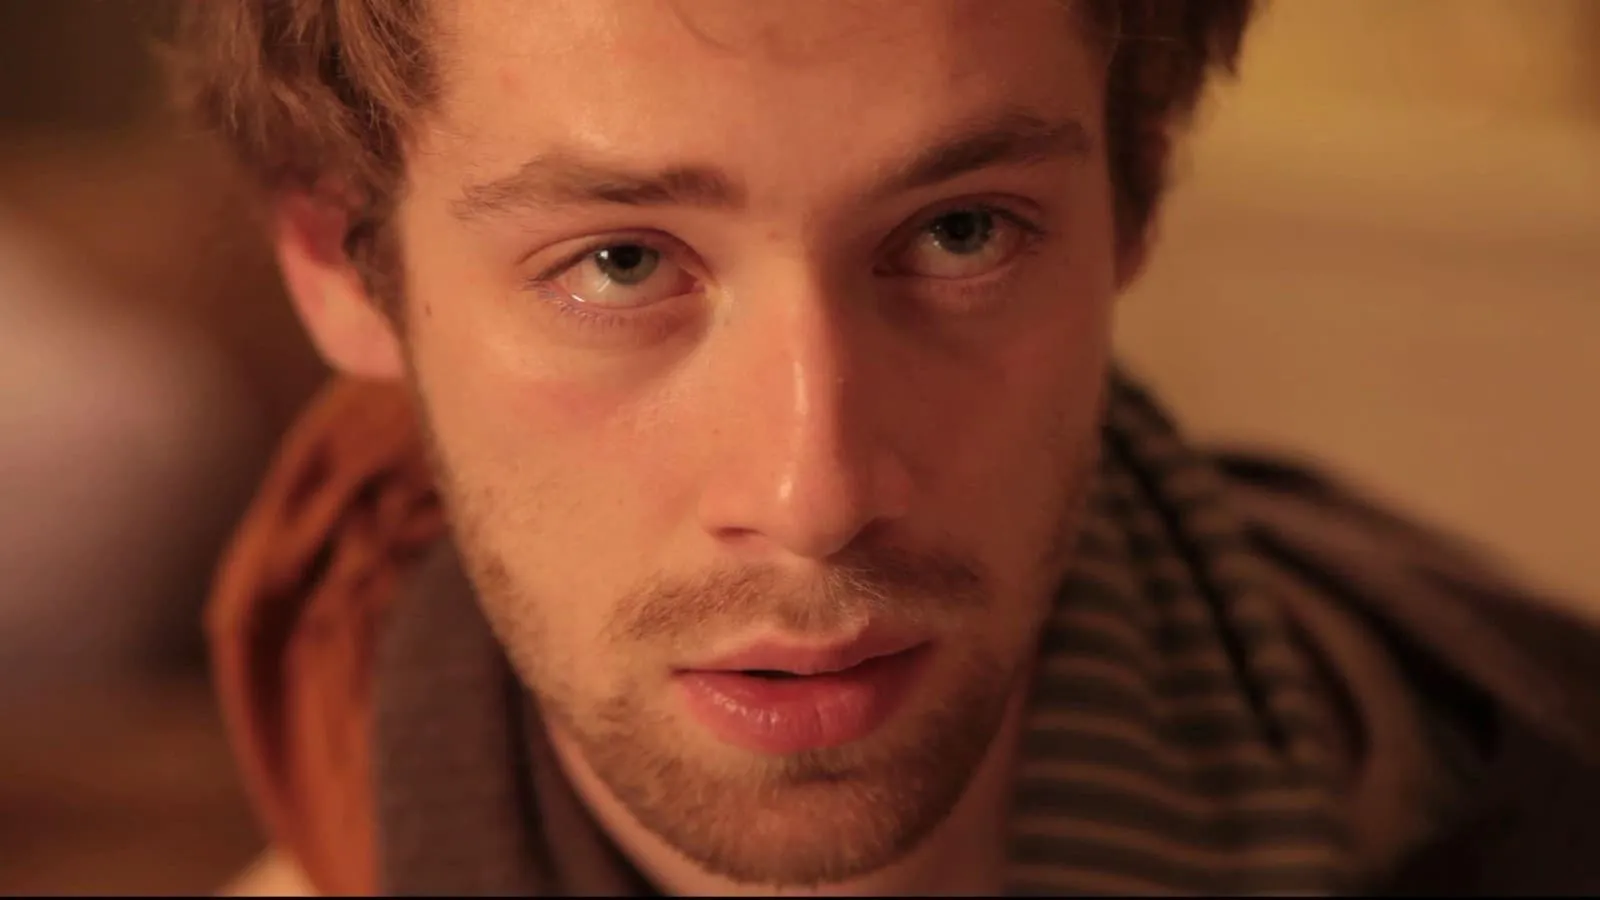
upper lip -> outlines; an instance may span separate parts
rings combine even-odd
[[[872,659],[902,653],[925,643],[924,639],[869,631],[854,638],[824,645],[806,644],[774,640],[756,642],[730,654],[685,668],[689,671],[763,671],[784,672],[800,675],[812,675],[844,671]]]

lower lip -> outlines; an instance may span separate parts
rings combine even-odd
[[[697,670],[678,673],[677,679],[684,689],[691,713],[721,741],[760,753],[782,755],[839,746],[867,737],[894,713],[905,699],[927,655],[927,644],[893,655],[876,658],[841,672],[774,680],[735,672]]]

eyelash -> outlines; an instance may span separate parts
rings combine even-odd
[[[638,329],[663,331],[682,317],[650,306],[632,310],[602,310],[591,304],[581,302],[552,286],[553,282],[600,250],[626,244],[634,244],[651,249],[679,265],[689,251],[676,241],[659,233],[623,233],[609,235],[587,243],[526,281],[527,287],[564,317],[570,317],[581,327],[604,332]],[[959,313],[980,307],[1011,280],[1017,260],[1033,255],[1048,232],[1044,227],[1009,208],[992,203],[968,200],[944,205],[922,216],[909,229],[908,237],[919,234],[943,217],[960,211],[982,211],[1021,230],[1021,244],[1015,255],[1000,271],[967,281],[941,283],[936,290],[946,295],[945,302]],[[889,274],[891,278],[915,277]],[[894,240],[907,239],[897,235]]]
[[[956,212],[981,211],[1020,230],[1020,244],[1013,257],[997,270],[973,279],[940,282],[934,279],[925,279],[938,284],[936,290],[944,295],[941,305],[959,314],[972,312],[985,306],[1015,278],[1018,261],[1033,256],[1049,233],[1043,226],[1005,206],[968,199],[945,204],[920,217],[901,241],[917,235],[942,218]],[[915,277],[891,275],[887,277]]]
[[[526,281],[527,287],[563,317],[569,317],[582,327],[603,332],[641,328],[652,330],[663,329],[679,318],[655,308],[603,310],[595,305],[580,301],[552,285],[556,280],[601,250],[621,245],[635,245],[646,247],[679,264],[687,250],[674,240],[659,233],[624,232],[607,235],[588,242]]]

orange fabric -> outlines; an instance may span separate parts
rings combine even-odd
[[[401,570],[444,533],[444,520],[428,468],[411,396],[400,386],[336,378],[319,394],[290,431],[222,562],[207,612],[207,625],[219,701],[243,781],[272,840],[299,862],[319,892],[344,895],[376,893],[375,829],[369,753],[376,624],[395,592]]]

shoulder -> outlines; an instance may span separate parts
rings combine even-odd
[[[1549,741],[1600,762],[1600,704],[1593,701],[1600,684],[1600,621],[1580,614],[1580,604],[1529,589],[1496,565],[1490,552],[1406,515],[1339,480],[1298,460],[1225,450],[1213,454],[1232,505],[1244,518],[1249,539],[1269,565],[1367,620],[1397,653],[1426,658],[1486,695],[1504,715],[1538,731]]]
[[[242,779],[271,841],[294,859],[316,887],[333,894],[368,894],[376,874],[375,801],[372,788],[373,661],[383,621],[411,567],[445,531],[414,412],[404,391],[397,386],[337,379],[307,408],[287,435],[220,564],[206,613],[214,685]]]
[[[1316,601],[1355,616],[1386,645],[1429,708],[1469,727],[1487,724],[1486,754],[1473,794],[1459,820],[1404,863],[1390,886],[1403,893],[1530,894],[1600,890],[1600,871],[1591,862],[1600,834],[1593,812],[1600,797],[1600,625],[1580,614],[1578,604],[1527,590],[1497,568],[1487,552],[1407,517],[1303,463],[1253,454],[1215,453],[1232,506],[1242,515],[1250,542],[1275,574],[1298,581]]]

